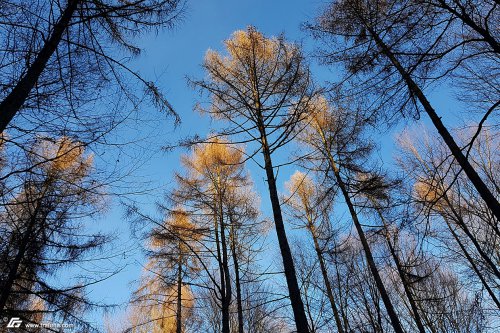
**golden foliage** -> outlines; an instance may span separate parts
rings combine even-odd
[[[183,156],[182,161],[186,168],[194,178],[203,178],[208,177],[209,181],[229,182],[231,177],[236,176],[243,170],[243,153],[241,149],[232,147],[228,141],[216,138],[207,143],[202,144],[194,148],[193,152],[191,156]]]
[[[62,137],[55,141],[44,140],[40,143],[35,152],[39,157],[49,162],[44,164],[48,174],[56,174],[60,177],[64,175],[74,178],[82,178],[88,175],[93,162],[93,155],[85,156],[85,150],[81,143],[73,141],[73,140],[67,137]]]
[[[129,314],[129,320],[133,327],[131,332],[136,333],[176,333],[176,315],[177,287],[173,286],[168,288],[162,288],[158,285],[159,281],[156,279],[150,281],[147,287],[149,293],[146,301],[138,304],[132,308]],[[193,314],[193,309],[195,300],[190,287],[186,285],[182,285],[181,290],[182,302],[182,310],[181,314],[183,322],[187,321]]]
[[[196,249],[196,243],[202,238],[202,234],[198,231],[196,226],[192,222],[188,213],[182,209],[177,209],[172,212],[170,217],[164,221],[164,227],[150,237],[150,244],[153,249],[160,249],[168,244],[174,244],[177,249],[178,253],[187,253],[191,251],[190,247],[186,244],[192,244],[191,247]]]
[[[317,95],[312,98],[309,102],[309,109],[306,115],[306,120],[311,124],[309,125],[313,127],[317,130],[324,130],[332,125],[332,118],[330,114],[330,106],[328,102],[325,97],[321,95]]]
[[[433,205],[435,209],[440,210],[446,209],[447,205],[446,201],[444,200],[444,196],[449,197],[453,193],[450,191],[445,192],[445,189],[437,181],[429,180],[420,180],[415,182],[414,187],[414,195],[419,201]]]
[[[316,191],[315,186],[311,178],[307,175],[300,171],[297,171],[291,176],[290,180],[286,183],[286,187],[289,192],[291,196],[298,196],[302,203],[309,203],[311,199],[316,195]]]
[[[205,63],[207,67],[213,69],[215,72],[209,72],[210,78],[215,81],[221,81],[221,78],[235,76],[239,76],[242,65],[246,63],[251,63],[255,61],[261,66],[271,62],[276,58],[279,52],[280,42],[277,38],[267,38],[261,33],[250,27],[247,31],[239,30],[234,32],[231,38],[224,42],[228,56],[222,56],[217,52],[213,50],[208,50],[205,57]]]

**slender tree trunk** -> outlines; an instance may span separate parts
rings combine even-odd
[[[179,255],[178,271],[177,282],[177,297],[176,322],[176,333],[182,333],[182,255]],[[179,250],[181,250],[180,248],[179,246]]]
[[[453,237],[459,246],[463,253],[466,258],[470,264],[473,270],[476,274],[487,291],[489,295],[499,310],[500,310],[500,301],[492,290],[477,266],[474,259],[470,255],[468,251],[462,242],[459,236],[453,229],[452,225],[448,222],[447,218],[443,217]]]
[[[455,158],[489,208],[500,222],[500,204],[490,190],[483,181],[467,159],[457,144],[452,136],[442,122],[441,119],[429,102],[421,89],[411,77],[381,38],[369,25],[365,25],[383,54],[388,58],[401,75],[409,89],[418,99],[434,125]]]
[[[19,81],[8,95],[0,104],[0,133],[2,133],[16,114],[22,107],[46,66],[49,60],[56,50],[61,40],[63,34],[67,29],[80,1],[81,0],[69,0],[67,6],[63,12],[59,20],[54,26],[53,30],[50,36],[23,77]]]
[[[221,295],[220,297],[222,312],[222,317],[223,323],[227,316],[224,315],[224,306],[226,298],[226,283],[223,264],[221,249],[221,243],[219,235],[219,229],[218,206],[216,203],[214,206],[214,227],[215,237],[217,256],[217,260],[219,268],[220,286],[219,290]]]
[[[242,301],[241,292],[240,275],[238,258],[237,254],[236,239],[236,233],[233,219],[230,213],[231,233],[231,246],[232,256],[235,274],[236,299],[237,303],[238,328],[238,333],[244,333],[243,316]]]
[[[400,278],[407,298],[410,304],[411,309],[413,313],[414,320],[420,333],[425,333],[425,328],[422,321],[417,305],[412,293],[411,288],[402,264],[389,236],[389,231],[388,226],[384,217],[377,203],[373,201],[375,200],[369,199],[374,205],[377,212],[383,224],[384,228],[384,235],[391,255],[396,265],[397,271]]]
[[[283,220],[281,208],[279,200],[271,157],[266,135],[262,123],[258,125],[261,133],[262,146],[265,164],[265,169],[267,178],[270,200],[272,205],[274,221],[281,254],[282,256],[284,271],[286,279],[292,308],[297,331],[297,333],[308,333],[309,331],[307,319],[300,293],[300,289],[297,280],[293,259],[287,238]]]
[[[222,333],[230,333],[230,306],[232,295],[230,275],[229,269],[228,258],[228,252],[226,236],[226,230],[223,211],[222,201],[222,195],[220,192],[219,180],[217,186],[218,184],[219,194],[218,192],[219,200],[220,238],[222,250],[222,265],[224,274],[225,284],[225,296],[222,301]]]
[[[311,220],[309,223],[309,230],[313,239],[315,249],[318,259],[328,298],[332,309],[337,327],[338,333],[344,333],[344,331],[337,307],[335,301],[330,281],[328,277],[328,272],[324,260],[323,253],[320,247],[314,228]]]
[[[386,290],[380,275],[364,232],[360,223],[346,187],[343,181],[335,161],[330,151],[323,131],[320,129],[320,133],[324,146],[324,152],[327,156],[331,168],[334,173],[335,178],[342,193],[348,208],[362,245],[366,258],[368,266],[371,272],[378,290],[385,306],[392,325],[396,333],[405,333],[400,322],[397,314]]]

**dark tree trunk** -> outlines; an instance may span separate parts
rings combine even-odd
[[[26,73],[19,81],[8,95],[0,104],[0,134],[2,133],[16,114],[22,107],[46,66],[49,60],[56,50],[62,38],[63,33],[65,32],[77,8],[79,0],[69,0],[67,6],[63,12],[59,20],[54,26],[52,33],[28,69]]]
[[[452,136],[444,125],[434,109],[420,88],[412,78],[389,48],[375,31],[369,26],[365,25],[383,54],[387,57],[400,74],[406,83],[409,89],[418,99],[434,125],[453,155],[472,183],[481,197],[498,220],[500,222],[500,204],[472,166],[459,147]]]
[[[239,263],[237,254],[236,239],[236,233],[233,219],[230,214],[231,232],[231,244],[232,256],[235,274],[236,299],[237,303],[238,328],[238,333],[244,333],[243,315],[242,302],[241,292],[240,275]]]
[[[225,295],[222,300],[222,333],[230,333],[230,306],[232,295],[230,275],[229,269],[228,256],[228,251],[226,237],[225,233],[226,233],[225,221],[224,220],[222,202],[222,194],[219,193],[219,208],[220,230],[220,238],[222,249],[222,265],[224,274],[225,286]]]
[[[215,237],[217,256],[217,260],[219,268],[220,286],[219,290],[220,292],[220,297],[222,312],[223,328],[224,326],[224,321],[230,319],[227,312],[225,316],[224,306],[226,298],[226,281],[225,277],[222,257],[221,248],[221,243],[219,235],[219,220],[217,212],[217,203],[214,206],[214,227]]]
[[[281,208],[279,200],[270,152],[264,128],[261,123],[260,128],[265,167],[271,204],[272,204],[273,214],[278,241],[283,262],[284,271],[286,279],[292,308],[297,331],[297,333],[308,333],[309,331],[307,319],[301,297],[292,255],[287,238],[283,220]]]

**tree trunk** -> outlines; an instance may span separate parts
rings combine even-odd
[[[242,303],[241,290],[240,279],[239,264],[237,255],[236,242],[236,235],[233,218],[230,214],[231,232],[231,246],[232,256],[235,274],[236,297],[237,305],[238,327],[238,333],[244,333],[243,314]]]
[[[489,208],[500,222],[500,204],[490,190],[483,181],[467,159],[457,144],[452,136],[444,125],[434,109],[418,85],[413,80],[410,75],[403,67],[389,48],[382,40],[378,34],[370,26],[365,25],[383,54],[387,57],[398,71],[406,83],[409,89],[418,99],[434,125],[455,158]]]
[[[309,329],[303,303],[301,298],[299,286],[297,280],[294,264],[286,234],[276,184],[270,152],[263,126],[260,126],[263,154],[264,155],[265,167],[271,204],[272,204],[273,214],[278,241],[283,262],[284,271],[286,279],[292,308],[297,331],[297,333],[308,333]]]
[[[225,284],[225,296],[222,300],[222,333],[230,333],[230,305],[232,296],[230,274],[229,270],[228,257],[228,251],[226,237],[225,233],[226,231],[224,217],[223,212],[222,199],[222,195],[220,192],[220,184],[218,183],[219,208],[220,230],[220,238],[222,249],[222,265],[224,274]]]
[[[226,319],[228,320],[228,312],[225,316],[224,307],[226,296],[226,282],[225,277],[222,257],[221,250],[221,243],[219,235],[219,225],[218,210],[218,206],[216,203],[214,206],[214,227],[215,237],[217,256],[217,260],[219,268],[220,286],[219,290],[221,295],[220,297],[222,312],[222,316],[223,326]]]
[[[182,255],[179,255],[178,269],[177,284],[177,297],[176,322],[176,333],[182,333]],[[179,246],[179,251],[181,251],[180,247]]]
[[[324,261],[323,254],[319,245],[317,237],[314,230],[314,226],[310,220],[309,222],[310,226],[308,228],[314,241],[314,245],[315,249],[318,259],[328,298],[332,309],[337,327],[338,333],[344,333],[344,330],[342,324],[336,304],[334,298],[333,293],[328,275],[327,269]]]
[[[59,20],[54,26],[52,33],[28,69],[26,73],[19,81],[8,95],[0,104],[0,134],[2,133],[16,114],[22,107],[46,66],[49,60],[56,50],[62,38],[63,33],[65,32],[77,8],[79,0],[69,0],[67,6],[63,12]]]

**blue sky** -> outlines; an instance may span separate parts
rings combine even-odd
[[[142,148],[148,151],[134,172],[135,179],[142,181],[150,181],[149,187],[155,187],[144,195],[133,198],[145,212],[155,213],[154,203],[170,185],[172,172],[178,170],[180,154],[184,151],[177,151],[167,154],[160,151],[161,146],[174,142],[184,136],[198,133],[202,135],[206,134],[210,125],[209,120],[193,112],[193,106],[200,96],[187,85],[186,76],[197,78],[203,77],[201,66],[205,52],[209,48],[221,50],[223,40],[229,38],[232,32],[253,25],[266,35],[277,35],[284,32],[287,39],[303,44],[306,54],[314,49],[314,43],[300,28],[301,24],[313,18],[323,3],[319,1],[292,1],[278,0],[238,1],[207,0],[203,1],[190,1],[183,19],[171,30],[157,33],[152,32],[141,37],[137,42],[144,51],[138,58],[131,61],[131,66],[148,79],[156,81],[181,117],[182,123],[177,129],[173,130],[172,120],[148,108],[138,111],[154,121],[142,128],[123,129],[118,135],[124,138],[139,136],[148,137],[141,143],[137,144],[136,151],[140,156]],[[117,236],[118,240],[109,251],[118,255],[108,263],[111,267],[124,268],[119,274],[89,289],[92,298],[108,303],[123,304],[127,302],[134,287],[133,282],[140,277],[141,266],[144,262],[137,239],[130,239],[129,222],[123,217],[123,208],[119,204],[119,200],[115,199],[109,212],[98,221],[100,228]],[[248,165],[251,174],[262,197],[262,208],[264,213],[269,212],[268,196],[265,190],[261,171],[252,165]],[[311,60],[313,73],[318,81],[334,80],[334,72],[326,68],[320,67]],[[388,161],[393,160],[390,151],[393,145],[393,133],[388,133],[382,140],[384,160]],[[434,100],[438,107],[445,110],[452,109],[444,95]],[[295,169],[289,168],[280,174],[279,183],[281,187]],[[93,313],[90,320],[95,321],[100,325],[102,313]],[[132,163],[132,157],[122,159],[120,163]],[[142,186],[131,181],[130,186]],[[120,309],[114,315],[120,317]],[[136,126],[145,126],[139,122]]]

